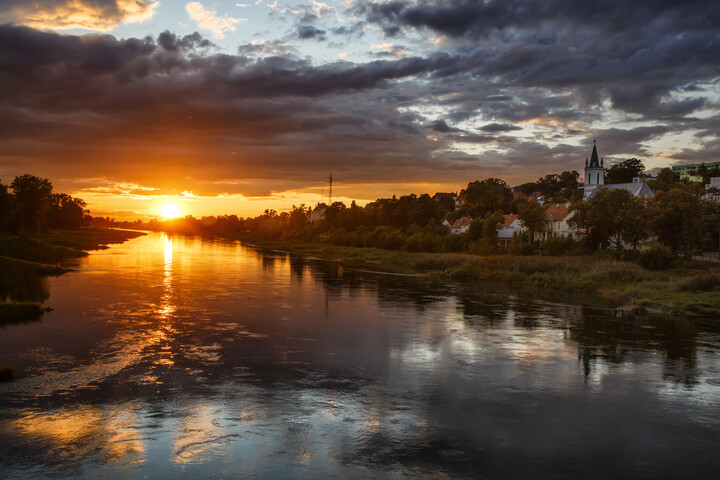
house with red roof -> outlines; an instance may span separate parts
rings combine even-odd
[[[452,224],[451,229],[451,233],[456,234],[464,233],[468,231],[470,225],[473,219],[469,217],[460,217]]]
[[[545,232],[537,232],[535,235],[536,240],[541,240],[552,237],[569,237],[577,240],[584,235],[584,231],[571,228],[568,222],[573,215],[568,209],[569,204],[563,205],[552,205],[545,209],[545,213],[547,221],[547,227]]]
[[[522,223],[519,219],[517,214],[509,214],[503,216],[503,224],[500,225],[498,229],[498,239],[501,246],[507,246],[512,241],[513,237],[526,229],[522,224]]]

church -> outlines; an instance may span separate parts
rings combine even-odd
[[[596,142],[594,139],[592,154],[589,160],[586,158],[584,174],[583,199],[587,200],[600,190],[605,189],[623,189],[628,191],[635,196],[642,196],[653,197],[653,190],[644,182],[627,183],[606,185],[604,183],[604,159],[598,157]]]

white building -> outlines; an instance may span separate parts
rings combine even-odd
[[[468,217],[461,217],[454,222],[451,228],[451,233],[455,234],[459,234],[467,232],[472,221],[472,218]]]
[[[593,151],[590,160],[586,159],[585,165],[584,190],[584,199],[588,199],[593,192],[600,186],[604,184],[604,159],[598,159],[598,155],[596,147],[596,142],[594,139]]]
[[[583,189],[583,199],[587,200],[600,190],[605,189],[623,189],[628,191],[635,196],[642,196],[652,197],[654,193],[647,183],[638,177],[638,181],[633,180],[633,183],[629,183],[604,185],[604,170],[603,165],[605,161],[601,158],[598,162],[598,156],[596,146],[596,142],[594,141],[593,151],[589,163],[586,158],[585,175],[585,183]]]
[[[498,239],[501,245],[508,245],[516,233],[518,234],[526,229],[518,218],[518,215],[514,214],[503,215],[504,219],[503,224],[498,229]]]

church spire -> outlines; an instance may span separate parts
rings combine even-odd
[[[594,143],[593,148],[592,154],[590,160],[589,167],[592,168],[601,168],[600,164],[597,151],[596,144],[596,139],[592,142]]]

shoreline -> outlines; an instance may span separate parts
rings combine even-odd
[[[682,315],[698,317],[720,316],[720,269],[686,262],[665,271],[648,271],[634,263],[597,256],[516,256],[504,255],[484,256],[461,253],[420,253],[291,241],[266,240],[250,235],[227,236],[251,247],[339,263],[348,268],[361,272],[400,275],[488,287],[492,293],[500,290],[547,301],[558,301],[562,297],[561,303],[586,307],[603,308],[625,313],[641,314]]]
[[[139,231],[107,229],[85,229],[81,230],[55,231],[24,238],[4,233],[0,235],[0,330],[9,325],[32,322],[41,320],[45,312],[53,310],[43,305],[46,299],[28,298],[28,293],[37,290],[43,296],[42,280],[50,276],[58,276],[74,270],[66,263],[89,255],[89,251],[106,249],[111,244],[120,243],[147,234]],[[15,369],[13,365],[0,364],[0,382],[13,380],[15,376]]]
[[[0,234],[0,326],[22,322],[41,315],[48,310],[41,305],[45,302],[26,298],[12,298],[25,295],[19,295],[12,290],[19,285],[37,283],[50,276],[59,276],[75,269],[67,263],[89,255],[88,251],[107,249],[110,244],[121,243],[146,234],[138,231],[107,229],[83,229],[79,230],[61,230],[44,233],[25,238],[8,234]]]

